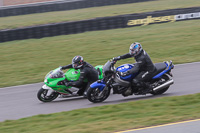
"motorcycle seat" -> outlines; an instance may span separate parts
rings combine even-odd
[[[156,75],[165,70],[167,67],[165,63],[156,63],[154,64],[156,68],[156,74],[154,75]]]

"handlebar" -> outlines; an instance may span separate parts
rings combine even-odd
[[[111,59],[111,64],[114,64],[112,65],[116,64],[117,60]]]

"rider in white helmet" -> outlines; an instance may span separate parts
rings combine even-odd
[[[143,49],[141,44],[137,42],[131,44],[129,49],[129,53],[126,54],[121,56],[115,57],[112,59],[115,61],[122,59],[131,58],[129,57],[134,57],[134,58],[136,62],[134,65],[134,67],[128,71],[125,72],[121,75],[124,76],[128,75],[130,74],[139,72],[138,73],[138,74],[133,80],[133,85],[135,85],[139,87],[145,88],[146,91],[149,91],[153,88],[147,82],[152,78],[153,74],[156,70],[156,69],[149,56]]]

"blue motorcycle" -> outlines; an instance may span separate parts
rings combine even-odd
[[[156,68],[156,71],[151,81],[149,81],[149,82],[153,88],[152,90],[144,93],[142,90],[144,90],[143,88],[139,88],[130,83],[136,77],[138,73],[131,74],[126,76],[122,76],[123,72],[125,72],[133,68],[135,64],[125,64],[120,66],[115,69],[114,65],[116,62],[112,60],[109,60],[103,67],[103,71],[102,69],[103,75],[103,79],[97,81],[90,85],[87,92],[87,96],[88,100],[94,103],[102,102],[103,101],[107,99],[110,94],[111,89],[113,89],[113,94],[122,94],[124,97],[127,96],[135,94],[136,95],[144,95],[149,93],[155,95],[157,95],[165,93],[168,89],[174,82],[172,78],[171,79],[172,75],[171,71],[174,67],[172,61],[168,62],[158,63],[154,64]]]

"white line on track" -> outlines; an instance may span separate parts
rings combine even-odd
[[[195,120],[191,120],[178,122],[171,123],[160,125],[148,127],[140,128],[130,130],[115,132],[116,133],[124,133],[136,131],[148,129],[160,127],[174,125],[178,124],[187,123],[191,122],[200,121],[200,119],[193,119]]]

